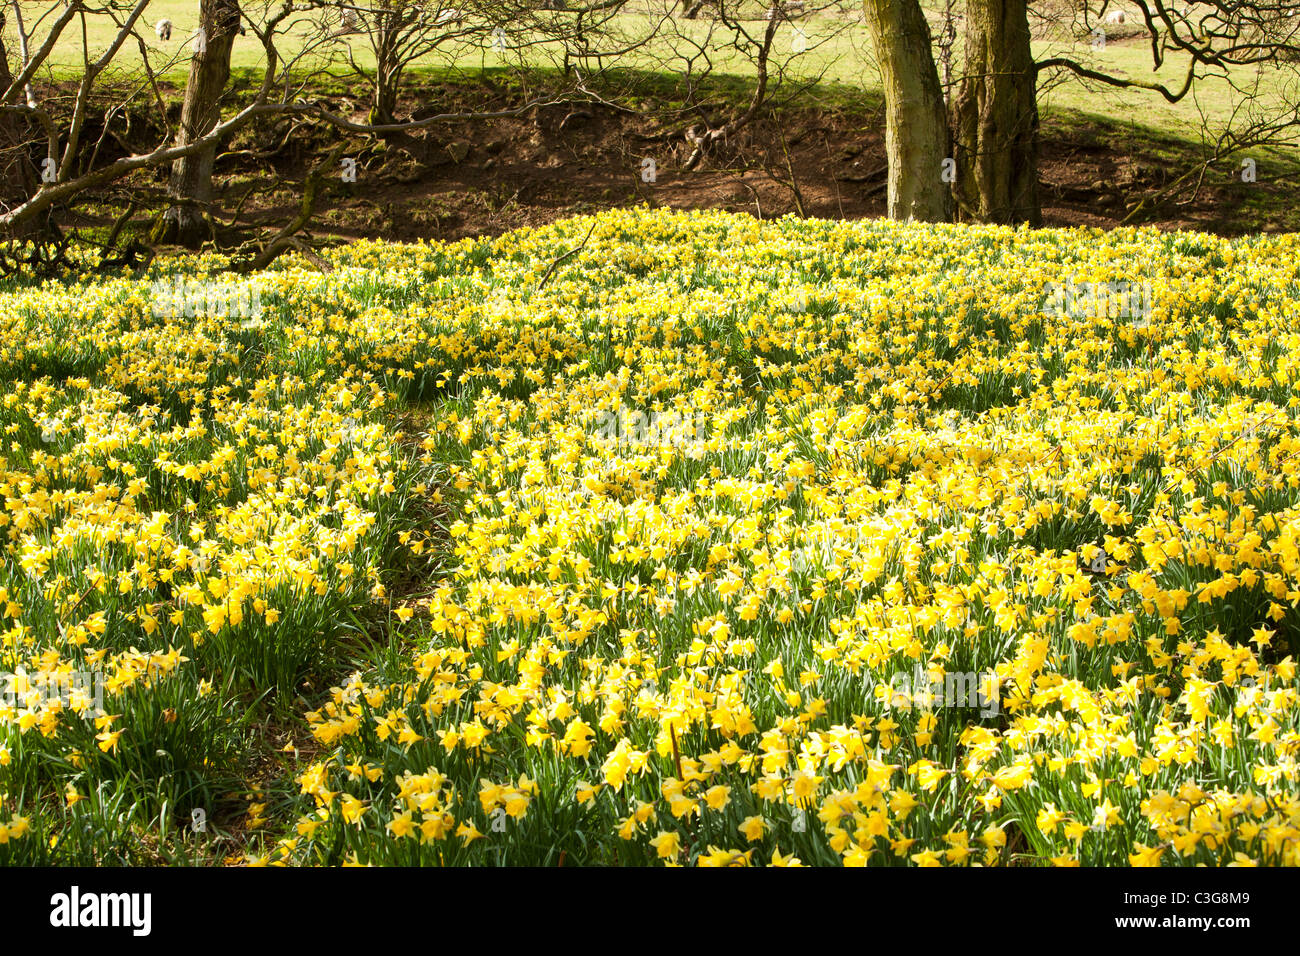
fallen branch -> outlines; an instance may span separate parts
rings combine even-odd
[[[552,261],[534,289],[534,293],[539,292],[550,279],[559,265],[583,249],[587,244],[594,232],[597,223],[593,221],[591,228],[580,244],[564,253]]]
[[[291,248],[301,252],[319,271],[328,272],[333,267],[295,235],[309,223],[314,214],[318,192],[324,181],[324,171],[337,163],[346,145],[340,142],[309,173],[304,184],[303,196],[296,216],[252,259],[234,266],[234,271],[245,273],[263,270],[281,254]]]

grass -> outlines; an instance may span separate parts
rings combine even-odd
[[[1164,130],[1185,139],[1196,137],[1204,118],[1213,124],[1226,124],[1242,102],[1226,78],[1211,75],[1198,83],[1195,95],[1172,105],[1155,93],[1121,90],[1071,79],[1043,95],[1040,105],[1045,114],[1090,115],[1106,122]],[[879,96],[879,76],[864,28],[853,20],[851,4],[846,13],[813,17],[796,24],[809,38],[806,52],[794,53],[795,25],[781,26],[773,61],[795,81],[816,80],[827,87]],[[751,82],[754,66],[715,31],[709,40],[710,20],[677,20],[676,28],[688,43],[660,37],[618,61],[621,69],[659,72],[671,81],[680,81],[687,66],[684,58],[702,44],[719,79]],[[1102,49],[1093,49],[1090,36],[1071,36],[1063,23],[1034,43],[1035,56],[1041,58],[1064,53],[1117,76],[1178,88],[1185,71],[1185,60],[1173,55],[1158,69],[1152,69],[1149,47],[1142,38],[1113,39]],[[561,52],[555,44],[528,45],[520,51],[497,52],[488,36],[448,47],[413,66],[427,76],[460,75],[501,67],[552,70],[559,64]],[[152,0],[146,15],[144,35],[155,66],[171,84],[184,85],[195,10],[190,0]],[[80,34],[69,32],[60,43],[53,60],[55,77],[74,78],[81,74]],[[264,65],[261,46],[251,34],[235,39],[232,68],[259,75]],[[651,20],[646,9],[613,17],[611,28],[618,36],[643,36]],[[1263,101],[1276,105],[1295,95],[1278,71],[1263,76]],[[92,16],[86,23],[90,50],[104,50],[113,36],[112,23]],[[362,36],[342,38],[364,68],[373,69],[373,54]],[[151,31],[151,25],[166,16],[176,25],[171,41],[163,44]],[[133,47],[122,51],[119,62],[124,71],[139,65],[139,52]],[[314,66],[347,69],[346,59],[338,51],[331,58],[313,60]],[[1249,83],[1254,74],[1245,67],[1231,74],[1232,82]],[[311,33],[304,25],[284,44],[285,55],[294,53],[293,37]],[[942,4],[929,4],[932,23],[938,24]],[[23,3],[30,19],[43,5]]]

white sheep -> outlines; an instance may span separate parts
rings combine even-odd
[[[805,14],[805,4],[804,0],[788,0],[788,2],[771,5],[766,12],[765,19],[770,20],[776,16],[778,5],[779,5],[788,17],[793,18]]]
[[[165,18],[157,22],[156,27],[156,32],[160,41],[166,42],[170,40],[172,29],[172,22]]]
[[[1115,10],[1106,15],[1105,22],[1107,24],[1124,24],[1126,19],[1125,13],[1121,10]]]

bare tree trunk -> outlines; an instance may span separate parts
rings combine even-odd
[[[395,122],[396,93],[393,72],[395,65],[394,35],[395,15],[382,7],[374,16],[374,22],[369,25],[373,31],[376,66],[374,97],[368,119],[370,123],[385,125]]]
[[[176,145],[184,145],[207,134],[216,124],[220,114],[220,98],[224,94],[229,77],[232,45],[239,28],[240,11],[237,0],[201,0],[199,21],[202,41],[192,58]],[[173,166],[169,186],[170,195],[177,201],[164,215],[160,229],[154,236],[155,242],[174,242],[194,248],[210,235],[211,227],[203,206],[212,198],[212,173],[216,150],[215,146],[176,161]]]
[[[985,222],[1041,224],[1038,184],[1039,125],[1035,84],[1036,72],[1031,50],[1026,0],[967,0],[966,43],[966,71],[954,110],[957,169],[957,199],[963,217]]]
[[[36,172],[24,147],[31,138],[29,125],[15,113],[0,113],[0,208],[6,208],[10,201],[20,202],[31,196],[36,191]],[[0,89],[4,89],[11,85],[13,78],[3,37],[4,13],[0,10]],[[34,223],[27,223],[21,227],[13,230],[7,238],[22,238],[33,232]]]
[[[888,214],[891,219],[939,222],[951,220],[952,205],[950,188],[943,178],[944,161],[948,156],[949,135],[944,101],[931,46],[931,34],[918,0],[864,0],[865,19],[881,71],[886,110],[886,146],[888,165]]]
[[[381,82],[376,85],[374,102],[368,116],[368,122],[374,125],[389,125],[397,122],[395,114],[397,103],[397,98],[395,84],[391,82]]]

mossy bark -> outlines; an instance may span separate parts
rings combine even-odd
[[[881,73],[886,105],[886,148],[888,164],[887,207],[891,219],[943,222],[952,219],[951,188],[943,178],[944,161],[948,156],[949,135],[945,106],[934,57],[929,27],[917,0],[864,0],[865,18]]]
[[[1041,225],[1041,212],[1038,188],[1039,118],[1036,102],[1036,72],[1032,54],[1026,0],[967,0],[965,73],[954,108],[954,145],[957,164],[957,200],[962,218],[988,223]]]
[[[232,46],[239,27],[240,12],[236,0],[202,0],[199,17],[204,40],[202,47],[193,53],[176,141],[177,145],[186,145],[210,133],[220,118],[220,101],[229,80]],[[174,243],[194,248],[212,235],[212,226],[205,208],[212,198],[212,178],[216,149],[215,145],[175,161],[173,165],[169,185],[169,194],[174,202],[155,227],[152,238],[156,242]]]

